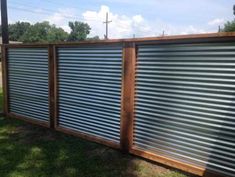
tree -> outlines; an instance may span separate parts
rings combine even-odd
[[[221,31],[228,32],[235,32],[235,20],[234,20],[230,22],[229,21],[224,25],[224,29]]]
[[[69,22],[69,26],[71,29],[71,31],[68,37],[68,41],[82,41],[87,39],[87,35],[89,34],[91,29],[89,25],[86,23],[76,21],[74,22]]]
[[[68,33],[63,30],[62,28],[58,28],[54,25],[52,25],[48,32],[47,41],[50,42],[57,42],[66,41],[68,37]]]
[[[40,22],[33,24],[31,24],[27,22],[20,22],[20,21],[13,24],[9,24],[9,39],[13,41],[17,41],[29,43],[40,42],[40,43],[49,42],[55,42],[72,41],[93,40],[99,40],[99,36],[95,36],[91,38],[87,38],[87,36],[90,32],[90,28],[91,29],[87,23],[78,22],[78,21],[73,22],[69,22],[69,26],[71,30],[70,34],[69,34],[61,28],[54,26],[56,25],[51,25],[48,21]],[[0,29],[0,33],[1,35],[1,31]]]
[[[41,23],[37,23],[35,24],[30,26],[30,27],[24,34],[21,38],[22,41],[25,42],[46,42],[47,38],[47,34],[49,30],[50,26],[48,21],[47,23],[46,21]]]
[[[23,35],[20,39],[21,41],[26,42],[53,42],[64,41],[66,40],[68,35],[62,28],[58,28],[54,25],[50,25],[49,22],[45,21],[44,22],[38,23],[35,24],[30,26],[29,28]]]
[[[99,36],[93,36],[95,37],[90,37],[86,39],[90,41],[93,40],[91,41],[100,40]]]
[[[26,22],[21,22],[19,21],[13,24],[9,24],[9,28],[8,26],[9,32],[9,40],[15,41],[19,41],[21,37],[30,27],[30,23]]]

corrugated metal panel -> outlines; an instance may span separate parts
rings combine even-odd
[[[73,48],[58,48],[58,57],[59,69],[58,73],[59,87],[59,125],[63,127],[103,138],[109,140],[115,141],[119,143],[120,135],[120,112],[121,92],[122,58],[122,50],[121,46],[115,47],[107,47]]]
[[[235,172],[235,90],[235,43],[227,43],[211,44],[154,45],[140,45],[138,51],[136,92],[135,107],[134,146],[141,149],[149,151],[184,162],[209,169],[230,176],[234,176]]]
[[[8,48],[8,73],[9,95],[9,106],[10,112],[26,117],[46,122],[50,121],[49,120],[48,95],[48,52],[47,48]]]

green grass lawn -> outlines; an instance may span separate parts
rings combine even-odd
[[[140,158],[125,154],[118,151],[102,145],[90,142],[71,136],[67,135],[48,129],[33,125],[18,120],[3,118],[0,118],[0,177],[122,177],[186,177],[187,175],[181,173],[153,163],[148,162]]]

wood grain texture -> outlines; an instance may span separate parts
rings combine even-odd
[[[134,147],[130,150],[130,154],[131,153],[138,156],[143,157],[147,159],[152,160],[156,162],[158,162],[162,164],[176,168],[187,172],[201,176],[203,176],[205,171],[205,169],[194,166],[175,160],[162,156],[158,155],[154,153],[153,153],[138,149]]]
[[[184,43],[205,42],[230,41],[234,41],[235,39],[235,32],[222,32],[218,33],[210,33],[200,34],[180,35],[175,35],[167,36],[153,37],[135,38],[119,39],[99,40],[95,41],[91,41],[71,42],[64,42],[50,43],[50,44],[62,47],[76,46],[79,45],[91,45],[89,44],[96,45],[109,45],[113,43],[126,43],[135,42],[136,44],[155,43]],[[7,44],[6,47],[44,47],[48,45],[48,43],[37,43],[35,44],[26,43],[22,44]]]
[[[130,153],[153,161],[156,162],[172,167],[189,173],[203,177],[225,177],[225,175],[217,173],[216,173],[205,168],[195,166],[182,162],[175,160],[170,158],[146,151],[136,148],[138,147],[133,147],[130,151]]]
[[[34,119],[23,116],[13,113],[8,113],[8,116],[6,117],[17,119],[22,120],[29,123],[42,126],[45,127],[50,128],[50,127],[49,123]]]
[[[58,115],[59,111],[58,100],[58,95],[59,97],[58,92],[58,62],[57,51],[57,47],[55,46],[53,46],[53,65],[54,69],[53,72],[54,78],[53,76],[54,82],[54,109],[54,127],[57,127],[58,125]]]
[[[54,54],[53,45],[49,45],[48,48],[48,73],[49,73],[48,77],[49,100],[49,113],[50,127],[53,128],[54,128],[55,122],[55,81],[54,74],[55,70],[54,61]]]
[[[120,145],[118,143],[111,141],[105,140],[105,139],[90,135],[77,131],[76,131],[66,128],[58,126],[57,125],[56,130],[64,133],[67,134],[79,137],[89,141],[92,141],[98,143],[103,144],[110,147],[117,149],[120,149]]]
[[[123,66],[122,87],[122,91],[121,112],[121,135],[120,140],[121,148],[124,152],[128,152],[132,145],[133,137],[133,129],[134,109],[134,101],[135,81],[135,75],[136,59],[136,55],[135,44],[133,43],[127,43],[124,45],[123,52]]]

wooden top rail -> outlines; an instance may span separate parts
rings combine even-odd
[[[86,45],[92,44],[93,45],[118,44],[122,44],[127,42],[140,43],[138,44],[151,43],[175,43],[196,42],[198,41],[203,42],[203,38],[205,42],[216,41],[214,42],[223,40],[227,41],[232,40],[230,41],[235,40],[235,32],[222,32],[218,33],[212,33],[200,34],[180,35],[176,35],[166,36],[154,37],[134,38],[120,39],[100,40],[89,41],[73,42],[67,42],[47,43],[34,43],[14,44],[3,44],[4,46],[9,47],[45,47],[49,45],[61,46],[65,47],[69,46]]]

